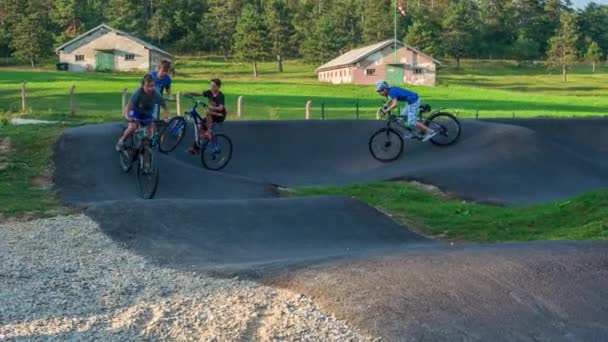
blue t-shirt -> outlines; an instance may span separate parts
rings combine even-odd
[[[409,104],[416,102],[419,98],[418,94],[417,94],[413,92],[402,88],[396,87],[390,87],[389,90],[389,95],[392,99],[396,99],[399,101],[405,101]]]
[[[171,88],[171,79],[170,77],[167,73],[164,78],[160,79],[158,76],[158,72],[155,70],[148,75],[150,75],[154,78],[156,90],[157,89],[161,95],[164,95],[165,91]]]

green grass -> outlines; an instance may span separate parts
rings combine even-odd
[[[29,125],[21,126],[1,125],[0,130],[0,217],[35,217],[56,214],[61,207],[60,203],[49,188],[52,175],[51,163],[52,148],[56,140],[61,134],[63,127],[58,125]]]
[[[484,242],[550,240],[608,240],[608,192],[600,192],[592,193],[568,200],[554,203],[528,206],[501,207],[444,198],[440,195],[429,192],[411,184],[403,182],[380,182],[368,184],[339,187],[317,187],[296,189],[293,194],[302,196],[315,195],[342,195],[356,198],[391,214],[396,221],[402,223],[427,236],[455,242]]]
[[[568,84],[561,83],[561,75],[544,67],[520,67],[509,61],[466,61],[459,71],[449,63],[439,70],[438,87],[410,87],[421,94],[424,101],[435,107],[446,107],[464,117],[472,117],[478,112],[481,117],[511,117],[514,112],[517,117],[540,116],[591,116],[608,115],[608,83],[604,81],[608,73],[607,66],[600,66],[593,75],[589,66],[582,65],[573,69]],[[356,114],[355,105],[358,99],[360,108],[359,115],[363,118],[373,118],[377,107],[382,101],[371,86],[331,85],[317,82],[313,67],[298,61],[285,61],[285,73],[278,73],[276,63],[259,63],[260,77],[253,78],[251,64],[225,62],[216,58],[179,58],[176,63],[177,74],[174,80],[174,91],[196,91],[208,87],[208,79],[220,76],[224,81],[223,90],[226,94],[230,113],[235,114],[237,97],[244,96],[244,119],[303,119],[305,102],[313,100],[313,117],[321,118],[321,103],[325,104],[325,118],[354,118]],[[54,71],[49,66],[35,70],[23,67],[0,68],[0,117],[18,116],[20,109],[20,86],[23,79],[28,81],[28,116],[39,118],[56,119],[78,122],[100,122],[120,119],[121,92],[124,87],[133,92],[141,78],[141,73],[71,73]],[[68,93],[72,84],[76,85],[76,115],[70,115]],[[185,99],[183,108],[189,104]]]

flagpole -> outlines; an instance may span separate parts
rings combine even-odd
[[[394,63],[397,64],[397,0],[395,0],[394,3],[394,48]]]

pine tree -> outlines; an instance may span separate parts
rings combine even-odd
[[[370,2],[362,13],[362,18],[361,23],[363,38],[363,42],[367,44],[373,44],[393,37],[393,17],[392,0],[375,0],[377,1]]]
[[[268,25],[269,37],[272,43],[272,49],[275,56],[276,56],[279,72],[283,72],[283,57],[290,52],[289,40],[292,35],[294,30],[291,23],[291,19],[286,2],[283,0],[266,0],[265,7],[266,20]]]
[[[137,0],[109,0],[105,11],[105,15],[109,20],[108,24],[115,28],[137,36],[143,36],[146,32],[146,28],[145,21],[143,20],[145,13],[145,9]]]
[[[462,1],[450,3],[446,16],[443,21],[443,26],[444,48],[447,54],[454,58],[457,63],[457,67],[460,68],[460,60],[464,57],[471,54],[477,47],[476,42],[477,30],[479,26],[479,22],[477,16],[478,12],[474,2],[470,0],[460,0]]]
[[[234,50],[238,59],[253,63],[254,78],[258,76],[257,66],[257,62],[261,61],[270,56],[271,47],[268,38],[268,31],[265,19],[262,15],[258,13],[252,5],[246,5],[243,9],[236,28]]]
[[[593,72],[595,72],[596,67],[596,63],[599,63],[602,57],[602,51],[599,46],[595,41],[591,41],[589,45],[589,47],[585,55],[585,59],[590,63],[592,63]]]
[[[407,35],[404,39],[405,43],[418,49],[432,56],[441,56],[441,47],[440,32],[435,28],[430,25],[428,21],[415,20],[413,24],[409,26]]]
[[[577,52],[578,30],[573,14],[562,14],[560,21],[561,25],[559,30],[556,35],[549,40],[549,50],[547,56],[548,57],[547,62],[549,66],[561,67],[562,71],[562,81],[567,82],[567,68],[577,62]]]
[[[45,8],[44,4],[34,0],[22,1],[22,11],[17,16],[12,34],[13,38],[11,43],[15,51],[14,55],[19,59],[30,61],[32,67],[35,67],[35,63],[39,58],[48,56],[51,50],[52,36],[48,18],[49,8]]]
[[[513,56],[517,61],[523,62],[531,60],[539,56],[540,45],[534,40],[527,36],[525,32],[521,31],[513,45]]]
[[[225,60],[227,60],[235,38],[235,30],[239,16],[241,5],[241,0],[209,0],[208,3],[209,10],[205,16],[205,26],[208,30],[207,33],[214,47],[214,49],[222,52]]]

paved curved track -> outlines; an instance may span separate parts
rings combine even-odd
[[[203,172],[199,159],[184,153],[185,143],[171,154],[159,157],[161,179],[156,200],[138,200],[135,177],[120,172],[113,146],[123,124],[93,125],[66,130],[55,149],[55,183],[61,199],[69,205],[85,207],[111,237],[160,264],[220,274],[241,274],[302,291],[352,323],[393,340],[608,340],[608,245],[600,243],[540,243],[450,247],[424,239],[391,221],[373,208],[352,199],[340,197],[281,198],[274,185],[287,186],[341,184],[399,178],[420,180],[467,199],[505,204],[520,204],[551,201],[607,187],[608,120],[540,120],[465,121],[463,137],[457,145],[441,149],[428,144],[408,143],[401,159],[387,165],[371,159],[367,147],[368,136],[382,123],[370,121],[240,122],[226,124],[224,128],[235,144],[233,159],[223,173]]]

